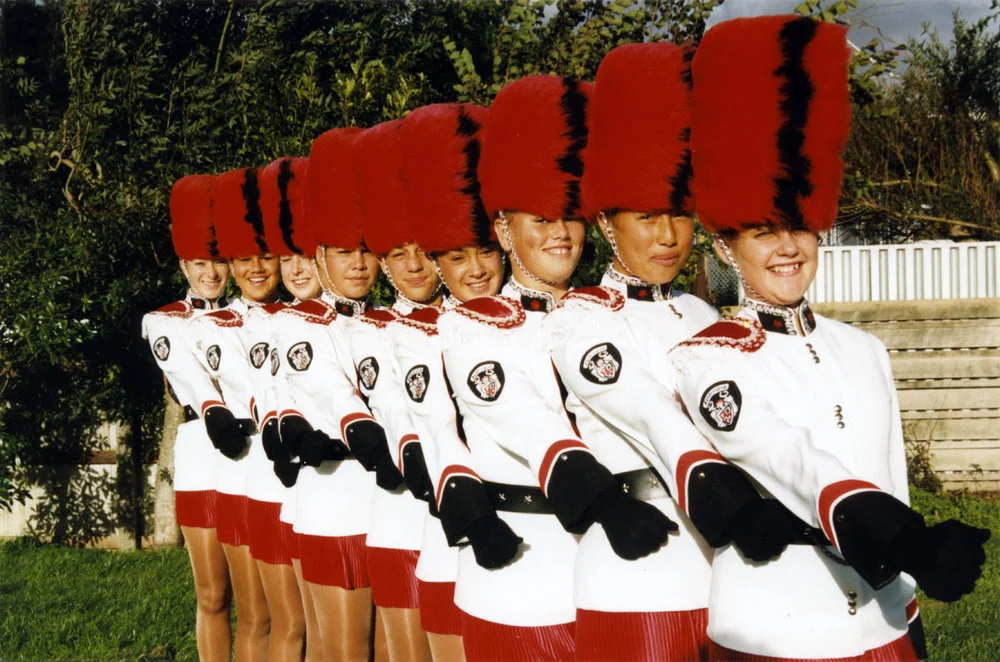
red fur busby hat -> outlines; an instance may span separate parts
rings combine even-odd
[[[260,193],[257,169],[249,168],[229,171],[217,176],[213,185],[214,213],[220,256],[227,259],[242,257],[268,252],[268,245],[265,240],[264,226],[260,204]]]
[[[273,162],[260,171],[260,201],[263,217],[266,242],[273,253],[281,255],[303,254],[310,257],[315,254],[316,242],[306,218],[306,194],[309,159],[284,157]]]
[[[598,68],[590,118],[590,129],[582,187],[585,200],[596,210],[618,209],[651,212],[668,212],[673,215],[693,215],[694,207],[691,191],[690,113],[689,94],[691,85],[690,62],[695,50],[668,43],[638,43],[619,46],[607,54]]]
[[[208,175],[190,175],[177,180],[172,188],[169,204],[171,223],[170,227],[172,241],[176,255],[180,258],[188,260],[217,258],[219,254],[213,219],[213,199],[212,188],[215,177]]]
[[[366,130],[356,138],[354,146],[355,177],[358,190],[364,233],[364,242],[374,254],[383,255],[393,249],[414,240],[409,226],[402,177],[402,161],[401,120],[392,120]]]
[[[534,75],[509,83],[499,92],[490,108],[489,122],[483,138],[482,155],[478,171],[484,204],[492,219],[499,210],[518,210],[551,219],[587,215],[581,200],[580,180],[583,174],[583,158],[588,139],[587,116],[593,85],[573,79],[546,75]]]
[[[353,164],[353,142],[363,129],[356,127],[346,127],[328,130],[314,140],[310,153],[308,175],[307,218],[316,242],[323,245],[351,249],[362,246],[363,230]]]
[[[710,231],[734,230],[765,223],[818,232],[829,229],[835,221],[843,171],[841,153],[848,136],[850,121],[847,75],[848,52],[845,27],[798,16],[767,16],[732,20],[718,24],[706,33],[692,62],[692,138],[694,181],[699,221]]]
[[[492,223],[482,203],[477,171],[481,150],[481,136],[489,114],[485,108],[469,104],[450,103],[425,106],[410,113],[402,122],[403,178],[408,216],[416,243],[425,251],[433,253],[470,246],[485,245],[491,241]]]

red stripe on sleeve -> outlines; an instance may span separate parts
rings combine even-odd
[[[818,499],[817,509],[820,524],[825,534],[835,547],[840,548],[833,525],[833,512],[837,504],[846,497],[862,491],[878,491],[879,487],[869,482],[857,479],[847,479],[830,484],[823,488]]]
[[[370,413],[356,412],[345,416],[341,421],[340,425],[342,437],[346,445],[347,441],[346,429],[353,423],[362,420],[376,420]]]
[[[588,448],[579,440],[561,440],[551,445],[546,452],[542,461],[539,472],[539,483],[543,491],[547,494],[547,486],[553,465],[557,458],[565,452],[572,450],[580,450],[590,452]]]
[[[436,501],[439,508],[443,497],[444,487],[449,479],[455,476],[465,476],[473,479],[478,482],[482,482],[481,478],[470,468],[463,465],[454,464],[445,468],[441,475],[436,496]]]
[[[410,433],[403,436],[400,440],[398,446],[398,454],[399,458],[398,463],[400,472],[403,472],[403,464],[402,460],[404,447],[412,443],[420,441],[418,435]]]
[[[203,417],[208,408],[214,406],[221,406],[225,407],[225,403],[221,401],[210,400],[203,403],[201,407],[201,412]]]
[[[905,611],[908,624],[911,623],[919,616],[919,609],[917,597],[914,595],[906,606]]]
[[[715,452],[706,450],[696,450],[684,453],[678,461],[675,475],[678,491],[678,505],[683,512],[687,513],[687,491],[689,477],[693,468],[699,464],[706,462],[711,462],[726,463],[722,456]]]
[[[280,412],[279,418],[283,418],[286,416],[293,415],[305,418],[301,413],[296,410],[292,409],[287,409]]]

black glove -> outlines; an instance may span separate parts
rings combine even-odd
[[[778,557],[791,542],[795,540],[807,525],[790,511],[778,500],[770,498],[762,498],[749,501],[738,510],[732,519],[726,534],[746,559],[759,563],[769,561]]]
[[[274,473],[285,487],[291,487],[295,485],[300,470],[302,465],[298,462],[294,462],[286,458],[280,458],[273,463]]]
[[[955,519],[951,519],[929,527],[921,519],[908,522],[892,539],[891,552],[898,567],[912,576],[928,596],[946,602],[952,602],[971,592],[982,571],[981,567],[985,560],[983,546],[992,534],[989,530],[970,526]]]
[[[615,553],[622,558],[632,560],[646,556],[656,551],[667,542],[668,534],[679,529],[678,525],[653,505],[627,496],[622,492],[620,487],[616,486],[607,489],[596,497],[588,508],[588,514],[595,521],[601,524]]]
[[[203,416],[207,433],[214,447],[218,449],[224,455],[230,459],[234,459],[244,452],[248,443],[243,423],[236,419],[227,407],[220,405],[213,405],[206,409]]]
[[[300,437],[298,453],[303,465],[317,467],[325,460],[341,461],[347,457],[350,452],[346,445],[339,439],[334,439],[321,430],[311,430]]]
[[[492,569],[500,568],[510,563],[517,554],[519,546],[523,539],[517,536],[507,523],[495,515],[477,519],[469,525],[465,532],[473,549],[477,563],[483,568]]]
[[[303,437],[313,431],[313,427],[303,416],[296,414],[288,414],[281,416],[279,425],[280,435],[280,439],[285,448],[287,453],[292,457],[301,455],[301,449]]]
[[[352,454],[362,465],[366,470],[376,472],[376,485],[388,491],[393,491],[403,482],[403,478],[391,457],[383,428],[374,420],[365,418],[350,423],[345,430],[345,440]]]
[[[280,437],[278,419],[272,416],[264,424],[261,431],[261,440],[264,451],[268,459],[273,462],[285,456],[287,452],[283,445]]]
[[[421,444],[414,442],[406,445],[402,452],[403,477],[407,487],[416,498],[430,503],[434,503],[434,488],[426,466]]]

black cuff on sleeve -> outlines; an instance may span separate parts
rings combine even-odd
[[[687,513],[695,526],[711,547],[719,547],[731,542],[729,531],[735,516],[749,502],[762,499],[747,476],[741,470],[730,464],[719,462],[707,462],[700,465],[691,474],[687,488]],[[684,485],[677,488],[684,489]]]
[[[587,511],[598,495],[610,489],[620,489],[614,475],[589,452],[578,450],[570,450],[560,454],[553,464],[546,491],[546,495],[552,506],[555,514],[564,528],[570,533],[583,534],[594,521],[594,516]]]
[[[389,456],[388,445],[384,430],[376,421],[369,419],[362,419],[349,424],[345,430],[345,440],[355,458],[359,461],[366,470],[373,472],[381,459]]]
[[[831,514],[833,527],[836,534],[838,546],[846,561],[874,588],[882,588],[893,580],[901,571],[894,559],[893,540],[903,527],[912,522],[922,522],[921,516],[899,500],[887,493],[873,490],[862,492],[848,496],[838,503]]]
[[[471,523],[486,516],[495,516],[496,512],[489,495],[482,483],[468,476],[454,476],[447,478],[439,509],[439,517],[449,545],[456,546],[465,537],[467,529]]]

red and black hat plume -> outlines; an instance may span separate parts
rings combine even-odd
[[[413,234],[409,226],[406,201],[402,178],[402,159],[401,120],[392,120],[366,130],[355,139],[354,150],[355,179],[358,190],[364,233],[364,242],[373,253],[384,256],[389,251],[413,240]]]
[[[583,204],[580,185],[588,141],[587,116],[593,85],[573,79],[547,75],[534,75],[509,83],[498,94],[491,107],[478,171],[484,205],[492,218],[499,210],[518,210],[551,219],[577,217],[588,213]]]
[[[691,120],[689,97],[691,86],[690,62],[694,52],[693,48],[667,43],[644,43],[619,46],[608,53],[599,66],[590,116],[590,130],[583,181],[584,199],[596,210],[618,209],[651,212],[667,212],[673,215],[691,215],[694,211],[691,183],[692,171],[690,146]]]
[[[481,138],[489,113],[485,108],[471,104],[431,104],[411,112],[402,122],[403,179],[408,216],[415,241],[424,250],[431,253],[471,246],[484,245],[494,239],[491,221],[482,202],[477,171],[481,154]]]
[[[171,223],[170,227],[172,241],[176,255],[185,260],[214,259],[220,255],[215,231],[213,213],[213,194],[212,190],[215,177],[210,175],[190,175],[177,180],[172,188],[169,204]]]
[[[798,16],[768,16],[725,21],[708,30],[692,62],[692,137],[694,180],[699,221],[711,231],[734,230],[767,223],[798,230],[820,232],[830,228],[835,221],[843,171],[841,154],[849,132],[850,116],[847,75],[848,52],[846,27]]]
[[[355,138],[364,131],[356,126],[327,130],[314,140],[309,157],[307,211],[306,216],[314,238],[319,244],[347,249],[355,249],[362,246],[363,228],[354,171],[353,146]]]
[[[263,217],[260,203],[259,172],[254,167],[229,171],[217,176],[213,185],[215,220],[220,256],[227,259],[254,255],[270,251],[265,237]]]
[[[280,255],[304,254],[311,257],[315,252],[316,244],[306,217],[306,195],[309,159],[284,157],[273,162],[260,171],[260,203],[263,216],[266,242],[272,253]]]

